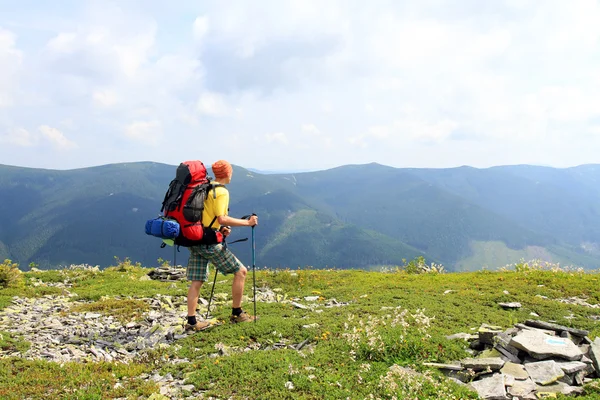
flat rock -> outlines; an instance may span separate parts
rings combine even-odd
[[[499,303],[500,306],[506,309],[517,309],[522,307],[521,303],[517,302],[511,302],[507,303]]]
[[[524,351],[530,354],[534,358],[541,360],[552,357],[557,357],[572,361],[580,360],[583,354],[579,348],[571,341],[565,338],[550,336],[540,332],[525,330],[511,339],[510,344],[514,347]]]
[[[537,386],[537,391],[538,397],[542,398],[542,396],[546,396],[548,395],[560,393],[566,395],[570,395],[579,394],[583,393],[584,389],[580,387],[571,386],[565,383],[561,382],[557,382],[552,384],[543,386]]]
[[[485,378],[477,381],[471,382],[470,385],[478,394],[482,399],[493,400],[506,400],[506,392],[504,378],[503,374],[495,374],[490,377]]]
[[[499,370],[505,365],[505,361],[498,357],[489,357],[487,358],[469,358],[461,361],[461,365],[465,368],[468,368],[477,371],[490,370],[494,371]]]
[[[526,320],[525,325],[537,328],[552,330],[559,332],[565,331],[570,333],[576,336],[583,337],[587,336],[590,331],[572,328],[548,322],[536,320]]]
[[[556,362],[557,365],[562,369],[565,374],[572,374],[576,372],[584,370],[589,365],[585,363],[580,361],[571,361],[569,362]]]
[[[534,382],[543,385],[548,385],[556,381],[564,376],[565,374],[561,368],[557,364],[554,360],[547,360],[534,363],[529,363],[524,366],[529,375]]]
[[[600,337],[597,337],[594,341],[590,346],[589,353],[589,355],[592,361],[596,371],[600,371]]]
[[[506,362],[499,372],[513,377],[518,380],[528,380],[529,376],[523,365],[511,362]]]
[[[449,370],[460,371],[464,369],[461,365],[457,364],[453,364],[433,363],[423,363],[424,366],[428,366],[440,369],[445,369]]]
[[[512,386],[507,389],[508,393],[512,396],[522,398],[532,393],[537,389],[537,385],[533,381],[532,379],[528,378],[524,380],[517,380]]]

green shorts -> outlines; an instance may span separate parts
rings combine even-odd
[[[222,244],[214,245],[201,245],[190,247],[190,255],[187,267],[187,279],[194,281],[202,281],[204,282],[208,280],[208,265],[209,261],[218,271],[225,275],[238,272],[243,265],[233,254],[228,248],[224,248]]]

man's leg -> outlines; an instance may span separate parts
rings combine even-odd
[[[195,330],[201,330],[210,327],[210,323],[205,321],[199,323],[196,319],[196,310],[198,302],[200,288],[207,279],[208,273],[208,260],[206,259],[200,254],[201,250],[200,248],[190,248],[190,257],[188,261],[187,272],[187,277],[191,282],[188,292],[187,301],[187,316],[188,326]]]
[[[187,299],[188,317],[196,316],[196,310],[199,296],[199,292],[203,284],[203,281],[197,281],[192,281],[188,291]]]
[[[232,308],[241,308],[242,299],[245,282],[246,277],[247,273],[247,270],[243,265],[234,275],[232,286]]]

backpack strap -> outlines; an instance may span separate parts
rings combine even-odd
[[[225,185],[221,184],[212,184],[211,182],[211,189],[213,192],[213,198],[216,199],[216,188],[219,187],[225,187]],[[215,216],[208,227],[211,230],[213,225],[217,219],[217,217]]]

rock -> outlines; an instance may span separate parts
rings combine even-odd
[[[477,338],[479,336],[469,334],[467,333],[458,333],[452,335],[446,336],[446,339],[451,340],[461,339],[465,340],[469,340]]]
[[[587,364],[579,361],[572,361],[570,362],[556,362],[557,365],[563,370],[565,374],[572,374],[579,371],[584,370],[587,366]]]
[[[583,337],[587,336],[590,331],[571,328],[548,322],[536,320],[527,320],[524,325],[542,329],[553,330],[559,332],[566,331],[576,336]]]
[[[589,356],[593,362],[596,371],[600,371],[600,337],[597,337],[594,341],[590,346],[589,352]]]
[[[511,362],[506,362],[499,372],[513,377],[517,380],[525,380],[529,378],[529,375],[525,369],[523,365]]]
[[[534,363],[529,363],[524,366],[529,375],[534,382],[543,385],[548,385],[556,381],[561,378],[565,375],[563,371],[557,364],[554,360],[549,360],[547,361],[542,361]]]
[[[306,296],[305,295],[304,300],[307,301],[313,302],[318,300],[319,298],[319,296]]]
[[[508,303],[499,303],[500,306],[506,309],[517,309],[522,307],[521,303],[517,302],[512,302]]]
[[[482,399],[493,400],[506,400],[506,391],[504,381],[504,376],[501,374],[495,374],[490,377],[485,378],[477,381],[471,382],[470,385],[478,394]]]
[[[537,385],[529,378],[523,380],[518,380],[507,390],[508,394],[515,397],[522,398],[532,393],[537,389]]]
[[[423,365],[432,367],[440,369],[444,369],[458,371],[465,369],[459,364],[453,364],[433,363],[423,363]]]
[[[539,397],[541,397],[559,393],[566,395],[570,395],[583,393],[583,388],[579,387],[574,387],[562,382],[557,382],[552,384],[544,386],[537,386],[537,393]]]
[[[501,369],[505,363],[501,358],[497,357],[491,357],[487,358],[472,358],[466,359],[461,362],[462,367],[470,369],[474,371],[482,371],[487,370],[496,371]]]
[[[584,354],[574,343],[567,339],[549,336],[540,332],[526,330],[512,338],[509,344],[516,348],[527,352],[536,359],[541,360],[552,357],[559,357],[571,361],[580,360]]]

